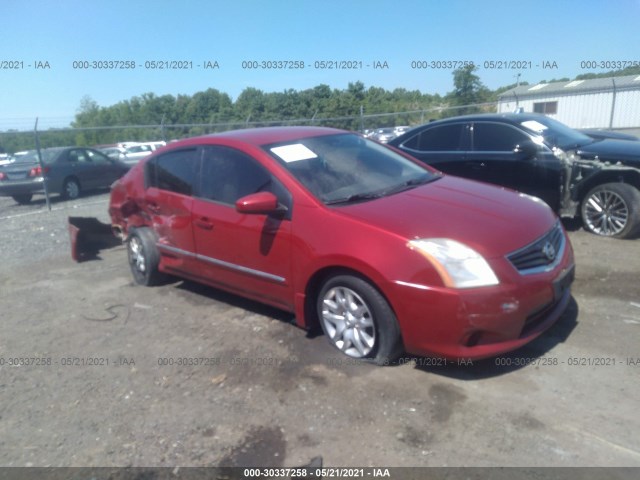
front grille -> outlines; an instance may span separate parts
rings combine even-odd
[[[507,258],[516,269],[522,274],[529,274],[538,273],[550,270],[558,264],[563,255],[566,241],[559,220],[552,229],[542,237],[527,246],[508,255]]]

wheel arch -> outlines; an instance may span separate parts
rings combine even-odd
[[[306,328],[314,331],[320,328],[320,321],[317,315],[316,306],[316,299],[325,282],[330,278],[340,275],[350,275],[361,279],[369,284],[378,291],[388,304],[394,314],[397,314],[391,301],[379,285],[371,276],[366,274],[355,268],[338,265],[327,265],[317,270],[311,275],[306,284],[304,292],[305,296],[304,307],[304,323]]]
[[[640,190],[640,170],[629,168],[630,169],[610,170],[603,170],[585,180],[576,186],[575,200],[576,200],[581,204],[586,196],[591,190],[599,185],[610,183],[623,183],[628,184]]]
[[[140,224],[134,224],[128,225],[126,230],[126,234],[124,238],[124,241],[128,240],[131,236],[134,233],[138,230],[145,229],[149,230],[154,237],[157,242],[158,238],[159,238],[157,232],[150,226],[142,223]]]
[[[609,237],[625,239],[634,238],[640,231],[640,189],[636,185],[625,182],[608,182],[595,184],[592,189],[588,191],[581,202],[580,213],[584,228],[592,233]],[[592,195],[599,195],[593,202],[587,199],[593,198]],[[600,196],[601,192],[607,192],[604,197]]]

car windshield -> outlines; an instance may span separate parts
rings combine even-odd
[[[592,143],[594,140],[588,136],[567,126],[562,123],[547,117],[541,117],[537,119],[522,121],[521,125],[539,135],[542,135],[544,139],[549,145],[560,148],[563,150],[569,150]]]
[[[37,150],[31,150],[24,154],[19,156],[15,158],[15,163],[38,163],[38,155]],[[60,149],[55,148],[53,149],[45,149],[41,150],[41,154],[43,163],[51,163],[57,158],[61,151]]]
[[[441,177],[437,174],[429,171],[385,147],[354,134],[337,134],[300,139],[285,143],[272,144],[263,148],[278,161],[301,183],[314,195],[326,204],[343,204],[386,196]]]

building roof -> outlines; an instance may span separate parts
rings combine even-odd
[[[535,85],[522,85],[498,95],[500,99],[517,97],[521,99],[523,98],[571,95],[582,93],[586,93],[609,92],[614,90],[614,85],[616,90],[623,90],[640,89],[640,75],[631,75],[625,76],[600,78],[584,80],[578,80],[544,83],[539,83]]]

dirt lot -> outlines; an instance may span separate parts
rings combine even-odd
[[[329,466],[640,466],[638,399],[640,395],[640,242],[601,239],[577,229],[569,233],[578,259],[573,305],[557,325],[534,343],[511,355],[468,365],[432,365],[428,359],[410,358],[398,365],[384,368],[352,363],[333,351],[322,336],[311,337],[293,325],[290,315],[193,283],[179,282],[156,288],[133,286],[122,246],[103,252],[100,260],[76,264],[70,259],[66,227],[67,215],[97,216],[106,222],[107,193],[68,202],[55,201],[49,214],[41,200],[30,206],[16,206],[11,199],[0,198],[0,317],[0,466],[207,466],[212,465],[297,466],[320,454]]]

